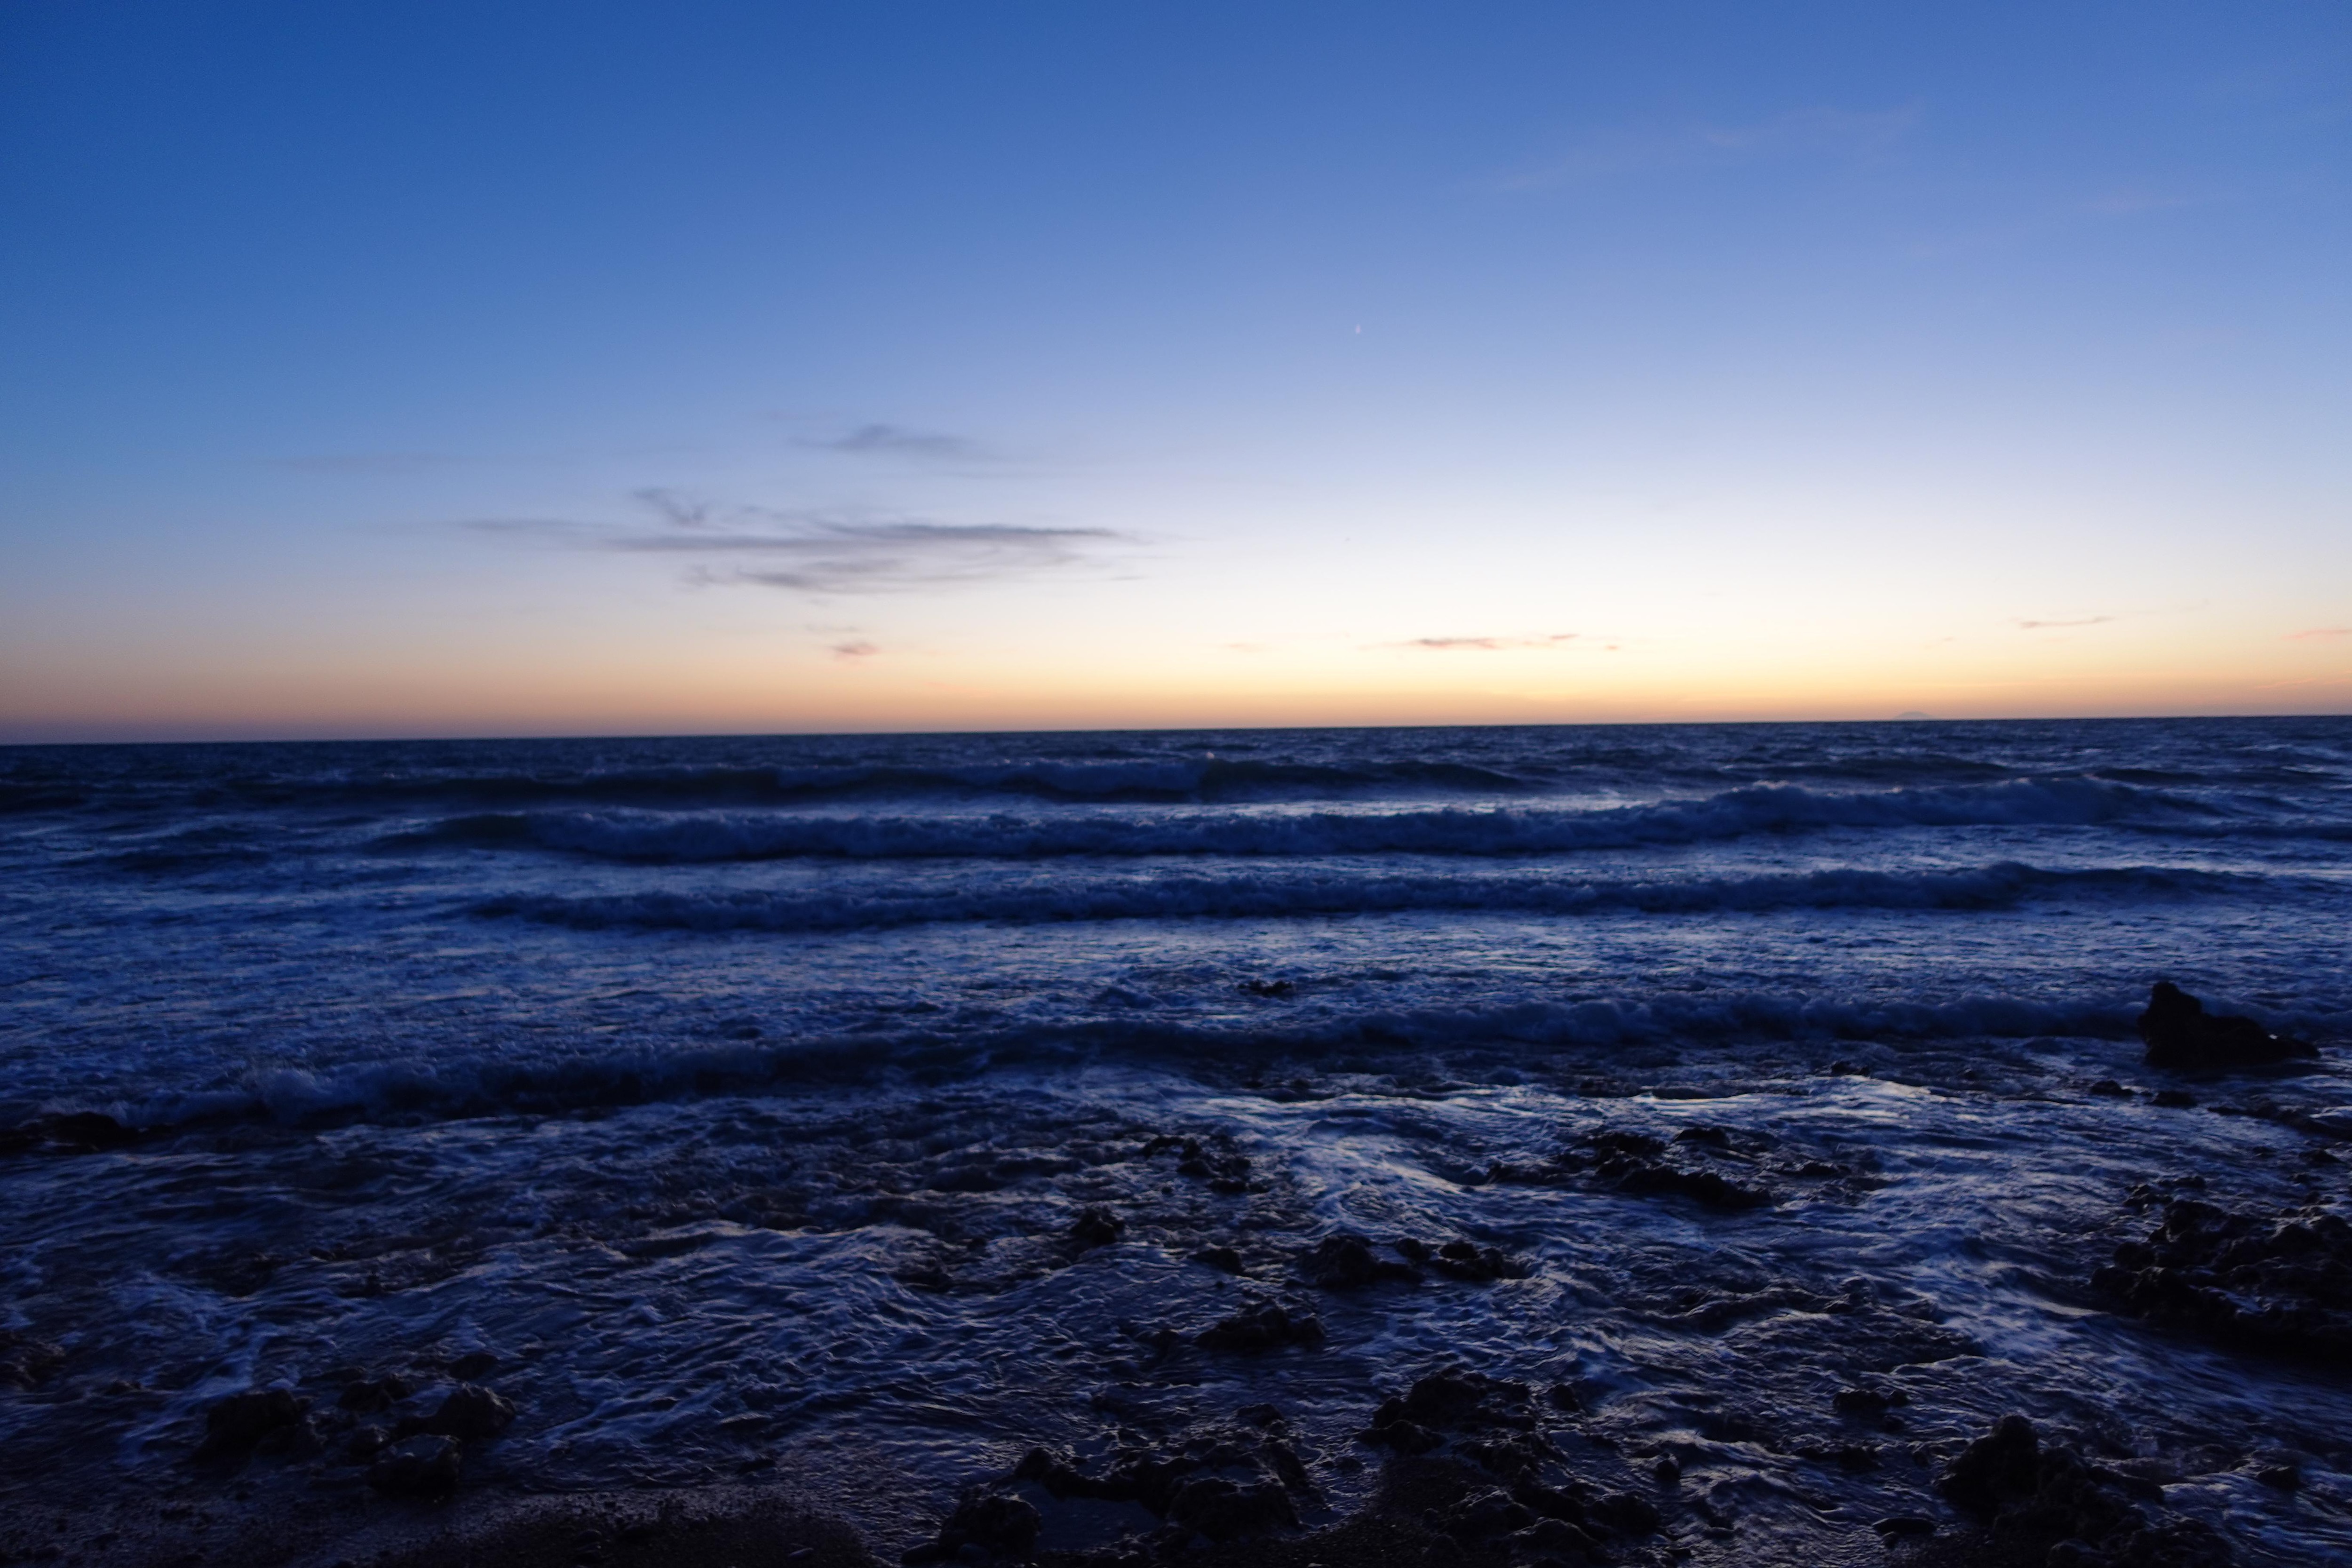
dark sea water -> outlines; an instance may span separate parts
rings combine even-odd
[[[358,1375],[403,1374],[425,1410],[469,1366],[521,1414],[466,1458],[467,1488],[561,1490],[780,1478],[841,1510],[890,1553],[923,1540],[958,1492],[1042,1445],[1082,1465],[1214,1435],[1244,1405],[1282,1412],[1302,1524],[1342,1517],[1377,1485],[1383,1454],[1356,1439],[1381,1399],[1449,1363],[1561,1391],[1546,1418],[1578,1475],[1655,1497],[1664,1524],[1628,1561],[1885,1563],[1877,1518],[1951,1515],[1929,1485],[1958,1447],[2010,1409],[2163,1483],[2163,1509],[2219,1529],[2244,1562],[2352,1561],[2352,1376],[2341,1364],[2218,1342],[2116,1313],[2089,1276],[2151,1221],[2134,1187],[2201,1177],[2210,1201],[2250,1212],[2345,1203],[2352,1100],[2336,1045],[2352,1032],[2352,720],[2311,719],[37,748],[0,749],[0,1500],[315,1495],[360,1487],[337,1392]],[[2179,1080],[2142,1068],[2131,1021],[2158,977],[2326,1048],[2318,1064],[2255,1079]],[[253,1460],[232,1481],[188,1462],[214,1401],[269,1385],[314,1400],[320,1447]],[[1645,1133],[1758,1200],[1741,1207],[1556,1164],[1605,1131]],[[1264,1300],[1318,1315],[1327,1341],[1250,1356],[1201,1348],[1202,1329]],[[1324,1289],[1301,1259],[1338,1234],[1363,1236],[1397,1279]],[[1134,1502],[1058,1511],[1045,1498],[1049,1546],[1158,1527]],[[1459,1279],[1411,1255],[1454,1240],[1499,1251],[1514,1278]],[[1908,1398],[1896,1421],[1859,1429],[1830,1399],[1860,1379]],[[1089,1206],[1121,1228],[1092,1247],[1070,1234]],[[2295,1493],[2254,1479],[2284,1454],[2305,1477]],[[1242,1278],[1193,1258],[1229,1246]]]

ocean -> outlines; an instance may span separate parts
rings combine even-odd
[[[1401,1464],[1496,1478],[1487,1522],[1424,1509],[1426,1527],[1528,1561],[1525,1486],[1582,1500],[1570,1527],[1618,1561],[1842,1563],[1972,1527],[1941,1477],[2003,1414],[2022,1413],[2158,1527],[2206,1532],[2249,1563],[2352,1558],[2352,1342],[2311,1311],[2168,1308],[2126,1292],[2111,1265],[2181,1213],[2343,1227],[2352,1156],[2352,719],[1565,727],[0,748],[0,1550],[142,1562],[200,1514],[253,1561],[272,1510],[341,1510],[374,1529],[475,1500],[773,1487],[823,1503],[876,1550],[1127,1562],[1325,1531],[1391,1504]],[[2158,979],[2324,1049],[2316,1061],[2199,1079],[2145,1068],[2133,1021]],[[464,1383],[494,1390],[513,1421],[465,1441],[457,1504],[387,1496],[374,1458]],[[206,1423],[226,1398],[287,1390],[300,1420],[240,1447]],[[974,1497],[1034,1508],[1034,1545],[986,1536]]]

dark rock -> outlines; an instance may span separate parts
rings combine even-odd
[[[1899,1390],[1891,1393],[1865,1387],[1841,1389],[1832,1396],[1832,1406],[1840,1415],[1865,1418],[1882,1418],[1892,1408],[1907,1405],[1909,1396]]]
[[[2098,1080],[2089,1085],[2085,1092],[2095,1097],[2126,1099],[2131,1098],[2131,1091],[2114,1079]]]
[[[353,1461],[364,1463],[371,1460],[394,1440],[394,1434],[389,1427],[377,1424],[369,1423],[356,1426],[347,1440],[346,1452]]]
[[[2146,1047],[2147,1065],[2170,1069],[2226,1070],[2317,1057],[2317,1047],[2306,1042],[2274,1035],[2249,1017],[2207,1014],[2201,1001],[2166,981],[2155,984],[2147,1008],[2136,1020]]]
[[[1654,1504],[1639,1495],[1626,1492],[1604,1494],[1591,1509],[1591,1514],[1612,1529],[1627,1534],[1644,1535],[1655,1532],[1660,1526],[1661,1517]]]
[[[366,1477],[368,1486],[388,1496],[429,1499],[447,1496],[457,1485],[464,1447],[458,1439],[445,1435],[419,1434],[394,1442],[383,1448],[371,1465]]]
[[[1988,1518],[1998,1512],[2004,1498],[2030,1495],[2034,1489],[2040,1456],[2039,1436],[2030,1421],[2020,1415],[2004,1415],[1990,1434],[1971,1443],[1937,1483],[1937,1489],[1958,1507]]]
[[[1463,1370],[1444,1370],[1418,1379],[1404,1396],[1389,1398],[1377,1408],[1362,1438],[1410,1454],[1426,1452],[1443,1441],[1440,1432],[1533,1431],[1535,1425],[1529,1391],[1526,1384]]]
[[[1538,1522],[1535,1512],[1502,1489],[1491,1488],[1465,1496],[1444,1510],[1431,1509],[1424,1517],[1424,1522],[1435,1531],[1465,1540],[1478,1541],[1527,1529]]]
[[[1226,1273],[1237,1276],[1244,1274],[1244,1265],[1240,1255],[1234,1248],[1225,1246],[1213,1246],[1200,1250],[1192,1255],[1192,1260]]]
[[[1376,1258],[1367,1238],[1346,1232],[1325,1238],[1302,1258],[1299,1266],[1306,1279],[1318,1288],[1334,1290],[1356,1289],[1386,1281],[1418,1284],[1423,1276],[1408,1265]]]
[[[982,1491],[963,1499],[931,1543],[903,1554],[902,1562],[912,1564],[950,1561],[967,1554],[970,1547],[988,1555],[1017,1559],[1028,1555],[1043,1521],[1035,1507],[1021,1498]]]
[[[1196,1476],[1179,1484],[1170,1496],[1165,1513],[1168,1521],[1220,1542],[1297,1523],[1297,1515],[1284,1486],[1263,1482],[1244,1483],[1218,1476]]]
[[[398,1374],[388,1374],[380,1378],[356,1380],[346,1385],[337,1402],[340,1409],[356,1414],[372,1414],[385,1411],[415,1391],[412,1385]]]
[[[1311,1314],[1294,1314],[1279,1303],[1270,1300],[1255,1303],[1203,1331],[1195,1342],[1209,1351],[1259,1353],[1291,1345],[1313,1348],[1324,1343],[1325,1334],[1318,1320]]]
[[[0,1385],[26,1391],[39,1384],[65,1362],[65,1350],[57,1344],[0,1328]]]
[[[1600,1561],[1603,1549],[1595,1538],[1569,1521],[1553,1518],[1540,1518],[1511,1538],[1513,1544],[1533,1552],[1545,1552],[1571,1561],[1580,1558],[1589,1561]]]
[[[249,1451],[274,1432],[301,1424],[309,1405],[288,1390],[272,1389],[249,1391],[229,1396],[212,1406],[206,1415],[206,1436],[198,1452],[203,1458]]]
[[[472,1384],[464,1384],[446,1396],[435,1414],[412,1427],[418,1432],[471,1440],[489,1439],[503,1432],[515,1417],[516,1406],[497,1393]]]
[[[1605,1164],[1612,1161],[1638,1161],[1650,1159],[1664,1152],[1666,1145],[1663,1140],[1648,1134],[1624,1130],[1607,1130],[1593,1134],[1585,1141],[1593,1156]]]
[[[487,1351],[475,1351],[462,1355],[450,1364],[450,1373],[464,1382],[475,1381],[493,1371],[499,1365],[499,1357]]]
[[[1294,982],[1281,979],[1254,979],[1241,983],[1239,989],[1246,994],[1265,998],[1286,998],[1295,994],[1297,988]]]
[[[2166,1109],[2192,1109],[2198,1104],[2193,1096],[2186,1091],[2175,1089],[2158,1090],[2153,1097],[2153,1102],[2157,1107]]]
[[[85,1111],[60,1114],[43,1119],[39,1125],[48,1140],[73,1152],[87,1152],[120,1148],[140,1140],[141,1132],[103,1113]]]
[[[2127,1312],[2158,1324],[2195,1331],[2221,1340],[2322,1360],[2352,1362],[2352,1226],[2338,1213],[2316,1204],[2273,1216],[2231,1212],[2199,1200],[2176,1198],[2164,1205],[2163,1223],[2144,1240],[2117,1247],[2115,1262],[2094,1274],[2093,1284]]]
[[[2266,1465],[2256,1468],[2252,1472],[2254,1479],[2261,1483],[2284,1492],[2299,1491],[2305,1482],[2300,1466],[2290,1462]]]
[[[1072,1242],[1081,1248],[1089,1248],[1117,1242],[1124,1235],[1125,1224],[1108,1209],[1091,1206],[1082,1210],[1070,1227],[1068,1234]]]
[[[2195,1521],[2151,1520],[2126,1499],[2161,1500],[2161,1487],[2084,1461],[2070,1449],[2043,1444],[2024,1416],[2004,1415],[1990,1434],[1971,1444],[1942,1476],[1937,1487],[1956,1506],[1974,1516],[1991,1541],[1996,1561],[2162,1565],[2166,1568],[2222,1568],[2232,1560],[2226,1543]]]
[[[1657,1481],[1661,1486],[1671,1487],[1678,1485],[1682,1473],[1681,1466],[1673,1455],[1660,1457],[1653,1469]]]
[[[1934,1533],[1936,1526],[1932,1521],[1924,1517],[1913,1515],[1899,1515],[1883,1518],[1874,1522],[1872,1529],[1883,1537],[1893,1539],[1923,1536]]]
[[[1482,1283],[1525,1277],[1528,1269],[1493,1247],[1480,1247],[1465,1240],[1448,1241],[1425,1261],[1438,1271],[1458,1279]]]
[[[1664,1164],[1638,1164],[1625,1172],[1617,1182],[1620,1191],[1644,1195],[1664,1194],[1688,1197],[1706,1206],[1725,1210],[1746,1210],[1769,1205],[1773,1201],[1769,1192],[1733,1181],[1712,1170],[1693,1170]]]

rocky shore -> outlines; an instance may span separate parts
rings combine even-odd
[[[26,1319],[0,1332],[0,1400],[9,1401],[0,1563],[315,1568],[689,1564],[1036,1563],[1040,1568],[1753,1563],[2066,1564],[2188,1568],[2317,1561],[2351,1535],[2352,1137],[2326,1058],[2186,1076],[2049,1042],[1970,1051],[1864,1048],[1559,1065],[1549,1080],[1482,1083],[1459,1062],[1408,1076],[1304,1070],[1198,1079],[1192,1115],[1156,1121],[1099,1089],[1049,1103],[1027,1089],[915,1089],[850,1121],[747,1131],[761,1159],[647,1137],[628,1202],[559,1218],[584,1234],[518,1285],[555,1304],[608,1277],[643,1304],[604,1321],[551,1305],[500,1343],[278,1356],[278,1373],[206,1397],[110,1373],[103,1344]],[[658,1321],[747,1270],[721,1245],[861,1247],[859,1271],[804,1272],[772,1311],[804,1314],[830,1289],[861,1292],[827,1333],[896,1320],[888,1391],[768,1385],[678,1340],[678,1372],[653,1396],[578,1396],[584,1342],[666,1333]],[[506,1299],[462,1289],[494,1254],[416,1247],[286,1237],[178,1265],[256,1304],[309,1275],[341,1292],[284,1297],[280,1328],[440,1293],[448,1324]],[[184,1133],[132,1151],[85,1126],[8,1156],[60,1181],[131,1158],[218,1166],[239,1134]],[[671,1412],[698,1464],[637,1438],[644,1485],[566,1480],[568,1458],[616,1425]],[[300,1133],[261,1152],[318,1170],[325,1133]],[[2060,1128],[2105,1151],[2087,1171],[2070,1162]],[[514,1122],[504,1136],[551,1138],[557,1122]]]

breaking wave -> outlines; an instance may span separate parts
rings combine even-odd
[[[987,921],[1018,924],[1187,918],[1288,918],[1431,911],[1570,915],[1627,911],[1672,914],[1804,909],[1990,910],[2038,897],[2176,898],[2238,893],[2253,879],[2239,875],[2145,867],[2056,871],[2006,862],[1969,869],[1906,873],[1836,869],[1805,873],[1682,880],[1575,880],[1542,874],[1244,874],[1165,872],[1144,878],[1066,879],[1006,886],[877,893],[793,890],[650,891],[599,895],[513,895],[477,900],[468,909],[485,918],[512,917],[583,928],[807,931],[946,921]]]
[[[439,845],[539,848],[618,861],[680,864],[803,858],[1038,858],[1075,856],[1217,856],[1297,857],[1389,854],[1513,857],[1722,840],[1757,834],[1927,826],[2084,826],[2136,821],[2196,826],[2212,822],[2219,808],[2178,796],[2085,778],[2052,778],[1947,788],[1832,794],[1790,785],[1745,787],[1707,797],[1588,810],[1518,807],[1138,815],[1133,813],[825,815],[547,811],[469,814],[383,837],[380,848],[410,849]]]

